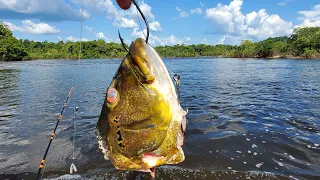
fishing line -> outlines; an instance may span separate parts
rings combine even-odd
[[[72,162],[69,169],[70,170],[70,174],[74,173],[72,172],[77,172],[77,168],[74,163],[75,159],[76,140],[76,136],[77,116],[78,110],[77,101],[75,98],[74,102],[73,113],[74,113],[73,122],[73,132],[74,130],[73,136],[73,140],[72,144],[73,148],[72,157]],[[81,65],[82,45],[83,26],[83,11],[84,1],[82,0],[81,3],[81,15],[80,32],[80,41],[78,65],[79,69]],[[78,85],[79,83],[79,79],[78,70],[76,70],[76,81]],[[77,98],[77,92],[76,90],[75,95]]]
[[[81,7],[82,5],[81,10],[81,16],[80,31],[80,41],[79,56],[79,61],[81,59],[82,47],[82,31],[83,17],[83,0],[82,1]]]
[[[69,100],[75,86],[72,86],[64,103],[63,107],[59,116],[55,127],[51,135],[50,140],[47,147],[44,155],[43,158],[40,163],[39,168],[37,175],[36,180],[42,179],[43,175],[44,175],[46,164],[46,158],[49,150],[51,146],[53,140],[56,134],[56,131],[60,121],[62,118],[64,112],[67,105],[68,100]],[[73,141],[73,146],[72,163],[70,167],[70,174],[77,171],[77,169],[75,165],[74,166],[75,155],[75,151],[76,131],[76,125],[78,108],[76,104],[77,104],[76,99],[74,102],[74,111],[73,124],[74,128]],[[80,45],[79,50],[78,67],[80,67],[81,63],[82,45],[82,31],[83,21],[83,0],[82,0],[81,9],[81,15],[80,34]],[[78,73],[76,76],[76,80],[78,83]],[[41,178],[40,176],[41,174]]]
[[[73,123],[74,129],[73,127],[74,132],[73,137],[73,149],[72,158],[72,162],[70,166],[70,174],[72,174],[72,173],[77,171],[77,168],[74,163],[75,157],[75,148],[76,144],[75,146],[76,138],[76,127],[77,117],[78,107],[76,106],[76,102],[75,100],[73,111],[74,115],[73,119]]]
[[[167,67],[168,73],[169,71],[170,76],[173,76],[177,73],[175,73],[168,68]]]
[[[54,130],[51,135],[50,140],[44,155],[43,158],[40,163],[38,172],[37,177],[36,179],[38,180],[40,176],[40,175],[45,163],[46,157],[50,148],[52,142],[55,136],[55,133],[60,121],[62,118],[63,113],[66,107],[68,101],[74,88],[74,86],[72,86],[64,103],[63,107],[59,116],[55,127]]]

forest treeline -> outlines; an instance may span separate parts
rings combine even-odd
[[[205,45],[207,44],[190,45],[180,44],[172,46],[159,46],[155,47],[156,51],[163,57],[200,57],[204,56],[215,57],[253,58],[267,58],[271,57],[284,58],[300,57],[301,58],[320,58],[320,27],[310,27],[308,28],[303,28],[295,29],[293,33],[290,37],[285,36],[281,37],[269,38],[259,42],[253,42],[249,40],[243,40],[241,45],[231,46],[233,45]],[[60,41],[56,43],[46,41],[40,42],[18,39],[15,38],[10,30],[4,25],[0,23],[0,61],[14,61],[36,59],[75,59],[79,58],[80,46],[80,42],[74,42],[68,41],[66,42]],[[82,49],[81,58],[87,59],[106,58],[123,58],[127,53],[119,43],[108,43],[103,40],[94,40],[82,42]]]

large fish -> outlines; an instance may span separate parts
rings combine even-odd
[[[150,172],[153,177],[155,176],[154,167],[166,164],[176,164],[182,162],[185,158],[184,153],[181,147],[184,141],[184,132],[186,128],[186,113],[180,105],[174,85],[170,77],[166,67],[157,52],[142,39],[138,38],[130,46],[129,54],[124,58],[111,83],[107,90],[105,101],[103,105],[100,117],[97,124],[97,137],[99,144],[99,148],[102,149],[105,159],[109,159],[117,169],[124,170],[134,170],[146,172]]]

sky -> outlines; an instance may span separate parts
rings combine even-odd
[[[150,29],[150,44],[154,46],[163,45],[188,44],[229,44],[231,45],[240,44],[242,40],[260,41],[269,37],[288,36],[293,32],[294,28],[301,27],[311,27],[320,26],[320,0],[200,0],[136,0],[148,20]],[[118,6],[115,0],[0,0],[0,21],[12,30],[14,36],[20,39],[27,39],[37,41],[49,41],[53,42],[64,41],[79,41],[82,33],[82,41],[102,39],[108,42],[120,42],[118,36],[119,29],[124,40],[129,43],[139,37],[145,37],[145,25],[133,4],[129,10],[121,10]]]

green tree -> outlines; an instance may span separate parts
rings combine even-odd
[[[309,27],[305,28],[296,28],[293,33],[291,37],[294,53],[297,55],[301,55],[305,52],[305,48],[308,48],[309,50],[316,49],[320,49],[320,27]]]
[[[251,57],[255,57],[256,55],[256,50],[255,52],[256,47],[255,43],[251,42],[253,41],[247,40],[243,40],[245,41],[242,41],[241,45],[237,48],[238,52],[237,51],[238,57],[246,58]]]
[[[289,37],[285,36],[269,38],[259,42],[254,42],[247,40],[242,41],[240,45],[233,46],[220,44],[216,45],[210,45],[204,44],[192,45],[180,44],[169,46],[168,45],[155,47],[156,51],[163,57],[195,57],[199,56],[222,57],[238,57],[242,58],[257,57],[263,58],[275,56],[285,57],[289,55],[294,55],[309,58],[319,57],[320,53],[320,27],[315,27],[313,28],[299,28],[295,29],[293,34]],[[80,42],[62,41],[55,43],[47,41],[41,42],[26,40],[17,40],[12,34],[8,27],[0,23],[0,60],[7,61],[29,59],[78,59],[80,50]],[[123,58],[127,53],[124,49],[121,44],[115,43],[108,43],[103,40],[85,41],[81,43],[81,58],[89,59],[92,58]]]
[[[273,43],[272,51],[274,54],[275,55],[284,56],[289,54],[290,52],[290,48],[288,43],[282,41],[278,41],[278,42]]]
[[[0,22],[0,61],[19,61],[23,59],[23,58],[27,56],[27,54],[21,46],[20,42],[14,37],[13,37],[12,33],[8,28],[7,26]]]
[[[269,39],[270,40],[265,40],[257,43],[256,49],[258,57],[266,58],[269,57],[273,56],[274,52],[273,50],[273,46],[274,42],[273,41]]]
[[[302,56],[306,58],[312,58],[316,56],[318,52],[318,51],[314,49],[304,48],[304,52],[303,52]]]

